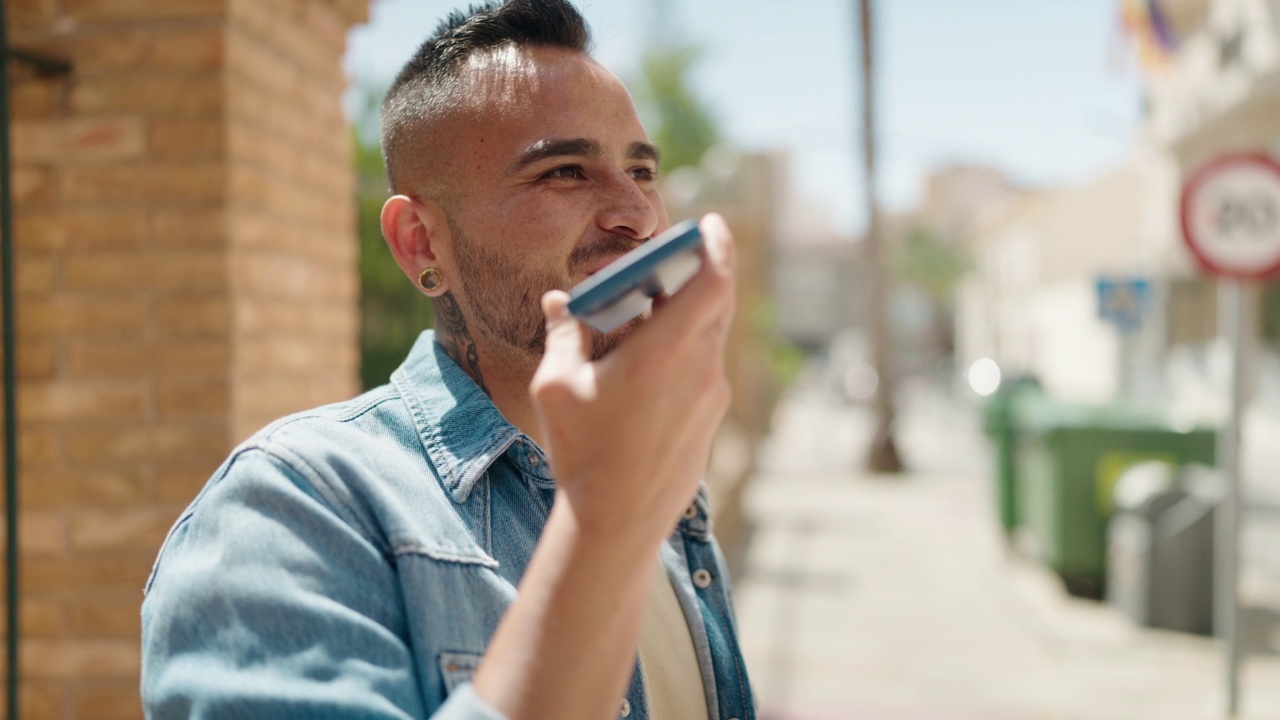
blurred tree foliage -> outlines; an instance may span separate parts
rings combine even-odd
[[[652,139],[662,151],[661,171],[665,172],[683,166],[697,166],[705,152],[719,141],[720,137],[714,117],[692,90],[689,77],[701,54],[701,50],[693,45],[657,46],[647,51],[641,61],[641,82],[637,90],[637,97],[645,113],[656,128],[652,128]]]
[[[913,286],[926,293],[941,308],[947,308],[954,304],[954,292],[958,283],[970,269],[970,264],[967,256],[958,244],[945,241],[930,230],[917,226],[911,228],[896,246],[894,256],[894,275],[899,282]]]
[[[923,351],[937,360],[945,360],[953,356],[955,341],[954,315],[957,285],[970,269],[970,263],[963,247],[940,236],[931,230],[917,225],[912,227],[894,244],[892,266],[895,281],[904,286],[914,288],[929,299],[931,328]]]
[[[361,105],[351,129],[357,182],[356,199],[360,250],[361,380],[365,389],[385,384],[393,370],[402,362],[421,331],[432,326],[434,316],[432,303],[421,294],[399,268],[382,237],[380,226],[381,208],[388,195],[384,167],[378,143],[379,112],[378,105],[383,92],[380,88],[361,86],[357,88]]]

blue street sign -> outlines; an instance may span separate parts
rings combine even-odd
[[[1150,282],[1145,278],[1129,278],[1099,277],[1096,282],[1099,318],[1112,323],[1124,331],[1132,331],[1140,327],[1145,317],[1150,301]]]

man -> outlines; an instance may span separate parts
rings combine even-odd
[[[713,435],[729,403],[722,362],[734,298],[731,237],[720,219],[706,217],[704,267],[682,291],[658,303],[650,318],[601,336],[566,314],[566,289],[670,225],[655,184],[658,151],[649,143],[623,85],[587,55],[588,31],[576,10],[564,0],[512,0],[452,15],[401,72],[384,102],[383,145],[392,191],[381,218],[384,235],[401,268],[436,302],[439,329],[422,337],[389,384],[353,400],[279,420],[237,448],[173,528],[157,561],[143,607],[143,696],[149,717],[394,718],[753,718],[752,696],[734,634],[725,568],[709,532],[706,498],[699,490]]]

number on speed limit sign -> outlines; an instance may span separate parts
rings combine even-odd
[[[1184,238],[1199,264],[1211,274],[1242,278],[1260,278],[1280,273],[1280,164],[1263,154],[1233,154],[1220,157],[1206,164],[1193,173],[1183,187],[1180,212]]]

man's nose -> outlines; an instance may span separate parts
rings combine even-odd
[[[640,240],[649,238],[655,231],[659,222],[658,210],[651,198],[647,195],[634,178],[624,173],[620,173],[608,184],[603,201],[603,206],[598,216],[598,223],[602,230],[620,234]]]

